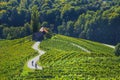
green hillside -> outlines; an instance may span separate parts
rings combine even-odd
[[[120,22],[120,0],[0,0],[0,80],[75,80],[116,80],[120,79]],[[43,40],[42,42],[38,42],[37,40]],[[116,47],[112,46],[109,45],[116,45]]]
[[[74,80],[72,79],[79,80],[80,79],[85,80],[97,79],[95,80],[103,79],[101,80],[119,79],[120,77],[120,57],[118,57],[114,56],[113,49],[104,45],[100,43],[90,41],[82,39],[73,38],[60,35],[57,35],[51,38],[52,39],[42,41],[40,48],[46,51],[46,53],[40,57],[39,64],[43,66],[43,70],[37,70],[34,72],[29,72],[29,74],[25,76],[21,76],[20,79],[32,79],[51,80],[49,79],[56,80]],[[79,47],[77,46],[80,46],[86,49],[91,52],[87,52],[83,50]]]
[[[25,38],[13,40],[0,40],[0,80],[13,80],[15,78],[20,76],[23,71],[23,69],[24,65],[29,58],[36,55],[35,51],[34,51],[31,47],[33,43],[31,40],[31,37],[25,37]]]
[[[115,45],[120,42],[120,36],[119,38],[120,32],[120,0],[0,0],[0,39],[13,39],[20,38],[33,34],[33,33],[38,31],[42,25],[43,26],[48,28],[54,33],[58,33],[64,35],[70,36],[78,38],[82,38],[99,42],[104,43]]]

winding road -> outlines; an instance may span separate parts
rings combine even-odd
[[[31,47],[35,50],[38,51],[39,55],[28,61],[28,65],[27,63],[28,68],[33,69],[37,69],[42,70],[42,66],[38,66],[37,61],[39,60],[40,56],[44,54],[45,52],[39,49],[40,42],[35,42],[35,44]],[[75,46],[88,53],[90,53],[90,51],[76,44],[72,43],[70,43],[74,46]],[[104,45],[112,48],[115,48],[115,46],[110,45],[106,44],[102,44]]]
[[[38,51],[39,55],[28,61],[28,65],[27,63],[28,68],[33,69],[37,69],[42,70],[42,66],[38,66],[37,61],[39,60],[40,56],[44,54],[45,52],[39,49],[40,42],[35,42],[35,44],[31,47],[35,50]]]

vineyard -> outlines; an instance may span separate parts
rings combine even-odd
[[[24,65],[30,57],[35,55],[37,54],[31,47],[33,44],[32,40],[31,42],[31,37],[29,36],[30,37],[21,38],[23,39],[9,40],[0,40],[0,80],[12,80],[16,78],[20,77],[20,76],[23,71]]]
[[[46,51],[46,53],[40,57],[39,64],[43,66],[43,70],[36,70],[33,72],[29,72],[28,75],[19,77],[19,79],[27,79],[44,80],[74,80],[72,79],[79,80],[90,80],[94,79],[97,80],[101,79],[105,80],[116,79],[120,79],[120,57],[118,57],[114,56],[114,49],[111,48],[104,45],[100,43],[90,41],[82,39],[73,38],[60,35],[57,35],[51,38],[52,39],[42,41],[41,45],[40,43],[40,48]],[[72,43],[73,43],[83,47],[92,52],[88,53],[71,44]]]

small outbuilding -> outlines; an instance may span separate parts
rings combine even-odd
[[[47,32],[48,34],[48,32],[47,28],[43,27],[41,27],[39,31],[40,32],[37,32],[32,35],[32,39],[36,41],[42,41],[44,38],[44,36]]]
[[[47,28],[43,27],[41,27],[39,31],[40,32],[44,33],[48,33],[48,32]]]

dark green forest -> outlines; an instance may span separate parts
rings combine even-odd
[[[37,32],[41,26],[43,26],[49,28],[53,33],[57,33],[69,36],[91,40],[105,43],[112,44],[118,44],[116,43],[120,42],[120,0],[0,0],[0,39],[14,39],[19,38],[30,35],[33,33]]]

